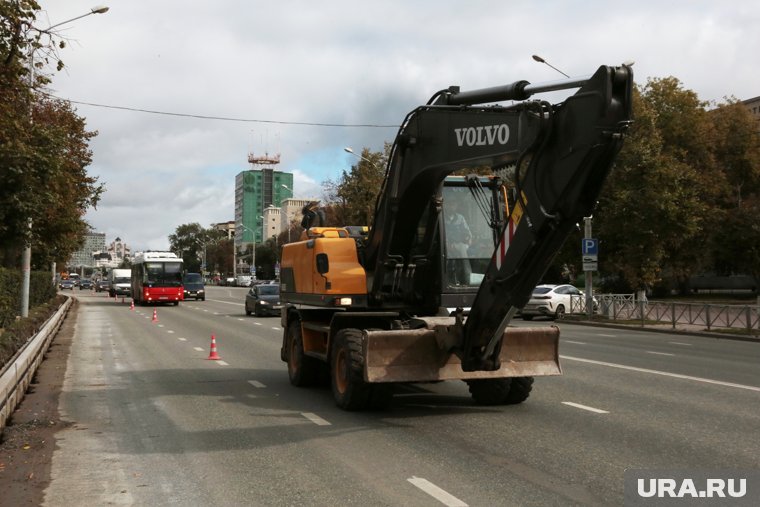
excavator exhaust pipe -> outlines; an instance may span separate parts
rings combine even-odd
[[[559,330],[556,326],[541,328],[508,328],[504,333],[500,356],[501,367],[494,371],[463,371],[459,357],[441,348],[434,329],[364,331],[365,381],[372,383],[395,382],[422,382],[457,379],[465,380],[495,378],[562,375],[558,352]]]

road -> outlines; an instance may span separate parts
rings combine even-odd
[[[561,352],[564,376],[537,379],[531,399],[519,406],[483,407],[474,406],[462,381],[408,386],[399,390],[389,411],[350,413],[335,408],[329,388],[296,389],[289,384],[285,364],[280,361],[281,331],[278,318],[246,317],[243,308],[244,288],[208,287],[207,300],[157,308],[158,322],[153,322],[153,307],[134,308],[99,294],[76,294],[81,303],[60,403],[61,415],[74,424],[58,433],[45,505],[354,505],[371,506],[622,505],[625,469],[759,469],[760,461],[760,344],[562,324]],[[221,361],[207,361],[213,333]],[[530,326],[551,324],[534,320]]]

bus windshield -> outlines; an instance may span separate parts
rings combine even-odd
[[[182,285],[182,262],[146,262],[144,265],[145,269],[146,285],[150,287],[158,286],[167,287],[178,287]]]

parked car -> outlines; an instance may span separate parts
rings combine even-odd
[[[92,280],[88,279],[82,279],[79,284],[79,288],[80,290],[84,290],[85,289],[90,290],[93,288],[93,284]]]
[[[572,285],[566,284],[560,285],[540,285],[535,288],[528,303],[521,309],[520,313],[523,320],[532,320],[534,316],[544,316],[555,319],[560,318],[566,313],[570,312],[579,313],[585,311],[585,297],[584,293]],[[597,308],[597,303],[594,299],[594,312]]]
[[[95,284],[95,291],[98,292],[106,291],[107,293],[110,289],[110,285],[111,287],[110,281],[106,279],[101,279],[103,280],[98,280]]]
[[[245,303],[245,310],[247,316],[253,314],[257,316],[268,315],[279,315],[281,307],[280,296],[280,284],[272,283],[268,284],[254,285],[249,291],[246,296]]]
[[[183,277],[184,299],[205,300],[205,288],[202,275],[198,273],[188,273]]]
[[[235,285],[239,287],[250,287],[251,285],[252,277],[249,275],[238,275],[236,278]]]
[[[67,279],[63,279],[65,280],[60,280],[59,285],[59,289],[63,290],[65,289],[72,290],[72,292],[75,287],[75,284],[73,280]]]

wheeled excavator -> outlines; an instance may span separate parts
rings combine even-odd
[[[283,336],[281,359],[286,362],[291,384],[302,387],[317,384],[329,377],[336,404],[346,410],[382,408],[390,403],[395,384],[463,379],[476,403],[489,405],[521,403],[529,397],[536,376],[560,375],[558,327],[509,327],[510,320],[525,303],[569,234],[593,209],[632,120],[632,69],[625,66],[602,66],[590,76],[537,84],[524,81],[465,92],[453,86],[438,92],[424,105],[412,110],[403,120],[391,149],[370,227],[328,227],[312,208],[301,240],[283,246],[280,274]],[[537,94],[578,88],[559,104],[530,98]]]

